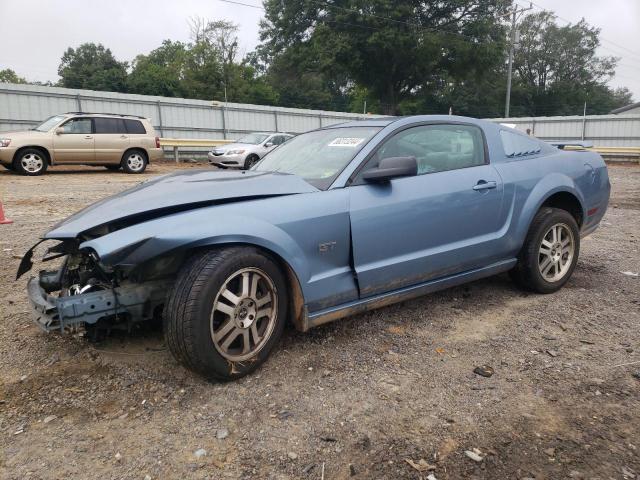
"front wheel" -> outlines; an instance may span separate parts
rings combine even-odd
[[[47,159],[42,150],[32,148],[28,148],[19,152],[19,153],[14,160],[13,165],[13,170],[20,174],[30,176],[37,176],[45,173],[48,165]]]
[[[148,159],[146,153],[140,150],[130,150],[124,154],[121,163],[122,168],[126,173],[135,174],[140,174],[144,172],[146,168],[148,163]]]
[[[512,278],[522,287],[540,293],[552,293],[560,289],[570,278],[577,263],[580,246],[580,237],[577,223],[573,216],[564,210],[553,208],[543,208],[536,215],[531,225],[516,265],[511,273]]]
[[[183,267],[169,296],[164,313],[164,328],[168,346],[175,358],[187,367],[212,380],[231,380],[239,378],[251,372],[264,362],[282,334],[287,314],[286,282],[282,273],[276,263],[257,249],[242,247],[233,247],[196,254]]]
[[[245,170],[249,170],[251,168],[260,161],[260,158],[255,154],[251,154],[245,159],[244,168]]]

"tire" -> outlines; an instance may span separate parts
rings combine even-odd
[[[13,170],[22,175],[31,176],[36,176],[44,174],[46,172],[48,165],[47,155],[42,150],[35,148],[27,148],[18,152],[13,161]]]
[[[237,379],[253,371],[264,362],[281,337],[287,317],[287,299],[285,278],[276,263],[255,248],[247,247],[233,247],[199,253],[190,258],[181,269],[164,308],[164,331],[167,344],[174,357],[185,366],[210,380],[225,381]],[[244,286],[244,275],[248,275],[247,287]],[[257,277],[255,292],[253,286]]]
[[[105,168],[111,171],[118,171],[121,167],[121,165],[105,165]]]
[[[538,212],[533,219],[516,265],[510,273],[511,278],[521,287],[539,293],[546,294],[558,291],[570,278],[577,263],[580,247],[580,238],[578,225],[573,216],[565,210],[545,207]]]
[[[255,154],[249,154],[245,160],[244,166],[244,170],[248,170],[254,165],[260,161],[260,158]]]
[[[136,149],[134,150],[128,150],[123,156],[121,162],[121,166],[124,172],[130,174],[140,174],[144,172],[148,164],[148,158],[146,153],[141,150]]]

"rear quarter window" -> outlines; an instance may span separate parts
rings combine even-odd
[[[141,121],[137,120],[125,119],[124,121],[127,133],[132,134],[145,134],[147,133],[145,128]]]
[[[536,154],[541,152],[542,146],[538,140],[524,135],[501,129],[500,134],[505,155],[510,158],[518,158]]]

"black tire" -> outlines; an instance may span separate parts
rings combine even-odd
[[[163,312],[165,338],[170,351],[181,364],[211,380],[224,381],[237,379],[253,371],[264,362],[281,337],[287,317],[287,298],[285,277],[275,262],[255,248],[249,247],[232,247],[203,252],[193,255],[183,266],[169,295]],[[232,361],[224,357],[214,342],[211,332],[215,300],[223,287],[228,288],[227,280],[243,269],[257,269],[268,276],[275,288],[275,313],[270,334],[252,358],[241,361]],[[235,321],[229,315],[229,322]]]
[[[13,170],[21,175],[32,176],[36,176],[44,174],[46,172],[48,165],[48,158],[46,154],[43,150],[36,148],[26,148],[18,152],[14,158],[13,163]],[[35,162],[30,165],[36,165],[39,167],[29,166],[29,162]]]
[[[143,150],[137,149],[132,149],[125,152],[123,156],[120,164],[124,172],[130,174],[140,174],[144,172],[148,164],[148,158],[147,154]]]
[[[561,209],[544,207],[535,215],[528,232],[523,246],[518,258],[518,263],[509,273],[512,279],[522,288],[544,294],[556,292],[569,280],[577,263],[580,247],[580,238],[578,225],[574,217],[568,212]],[[566,226],[572,234],[573,246],[573,253],[568,268],[558,280],[549,281],[543,277],[540,265],[540,259],[546,258],[540,251],[543,239],[554,225]]]
[[[116,171],[120,170],[121,166],[122,165],[105,165],[105,168],[111,171]]]
[[[249,154],[245,160],[244,166],[244,170],[248,170],[254,165],[261,160],[260,159],[257,154]]]

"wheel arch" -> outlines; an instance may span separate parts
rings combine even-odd
[[[51,166],[52,164],[52,158],[51,153],[48,148],[41,145],[27,145],[18,148],[14,154],[12,161],[12,164],[17,160],[22,152],[27,149],[36,149],[42,151],[45,156],[48,165]]]
[[[277,264],[284,276],[287,283],[288,290],[289,311],[290,319],[297,330],[304,331],[304,321],[305,317],[304,304],[304,296],[298,275],[288,260],[284,258],[281,254],[272,249],[256,243],[246,242],[230,242],[228,243],[215,243],[185,250],[184,254],[188,255],[206,250],[218,249],[236,247],[244,247],[256,249],[266,256],[272,259]]]
[[[568,211],[575,218],[580,229],[586,217],[585,202],[582,195],[571,178],[563,174],[553,174],[545,177],[532,189],[521,211],[520,219],[515,232],[517,240],[516,249],[519,251],[523,244],[535,216],[540,209],[546,207],[561,208]]]
[[[136,146],[134,147],[130,147],[124,150],[124,151],[121,157],[121,163],[125,161],[125,157],[129,152],[136,151],[140,151],[144,153],[146,157],[147,161],[147,165],[151,163],[149,152],[143,147]]]

